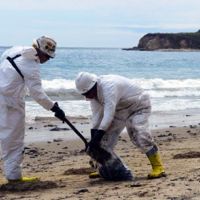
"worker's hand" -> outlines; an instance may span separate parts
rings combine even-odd
[[[98,130],[99,129],[91,129],[91,140],[93,138]]]
[[[92,129],[91,130],[91,139],[88,145],[88,147],[86,151],[90,157],[97,161],[99,163],[103,165],[110,159],[111,159],[112,155],[107,150],[103,149],[100,145],[100,143],[105,133],[105,131],[104,130]]]
[[[104,130],[92,129],[91,130],[91,139],[89,143],[89,147],[91,148],[95,148],[96,146],[100,146],[100,144],[101,140],[105,133],[105,131]]]
[[[65,118],[65,114],[63,110],[61,109],[60,108],[57,102],[55,102],[53,108],[52,106],[51,111],[55,113],[55,117],[56,117],[62,121],[64,123]]]

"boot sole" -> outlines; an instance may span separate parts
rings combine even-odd
[[[100,175],[98,176],[89,176],[90,179],[94,179],[102,177]]]
[[[148,174],[148,179],[155,179],[163,177],[167,177],[167,174],[164,172],[161,173],[161,174],[155,177],[149,176]]]

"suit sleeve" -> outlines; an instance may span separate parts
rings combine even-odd
[[[90,101],[91,108],[92,112],[92,128],[97,129],[99,129],[99,126],[101,122],[103,115],[103,106],[97,101],[93,99],[93,100]]]
[[[116,107],[118,100],[118,92],[116,86],[112,85],[108,85],[103,88],[104,107],[103,112],[103,117],[101,122],[99,128],[100,129],[107,131],[107,130],[110,126],[114,118],[114,117],[116,111]]]
[[[42,87],[40,75],[39,66],[35,65],[33,65],[31,71],[31,73],[25,75],[25,83],[27,87],[29,90],[31,97],[44,108],[47,110],[50,110],[53,106],[54,104],[52,100],[47,96]]]

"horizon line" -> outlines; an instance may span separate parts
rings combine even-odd
[[[79,48],[82,49],[80,48],[85,49],[117,49],[128,48],[126,47],[79,47],[71,46],[67,47],[61,46],[56,47],[59,49],[69,48],[67,49],[75,49]],[[0,44],[0,48],[10,48],[16,46],[28,46],[26,45],[11,45],[5,46],[7,45],[3,45],[1,46]],[[130,46],[129,48],[131,48]]]

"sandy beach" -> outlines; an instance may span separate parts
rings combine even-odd
[[[26,176],[36,176],[40,177],[41,181],[35,184],[11,185],[6,184],[6,181],[2,174],[2,169],[0,172],[0,200],[14,200],[18,199],[35,200],[59,200],[63,199],[86,200],[111,200],[124,199],[137,200],[141,199],[148,200],[154,199],[161,200],[200,200],[200,131],[200,124],[192,124],[188,126],[177,127],[173,126],[163,129],[158,129],[151,131],[154,137],[159,146],[163,161],[166,169],[167,177],[151,180],[146,178],[151,169],[151,167],[145,155],[140,152],[130,141],[126,133],[121,134],[120,139],[116,147],[117,152],[132,171],[136,180],[129,182],[111,182],[100,179],[89,179],[88,175],[92,170],[89,164],[90,159],[84,152],[84,145],[80,139],[61,139],[59,136],[68,134],[69,136],[74,134],[68,127],[56,120],[41,119],[32,125],[27,124],[27,134],[32,134],[39,138],[43,133],[58,134],[57,140],[49,137],[49,141],[26,143],[23,166],[23,174]],[[88,119],[75,119],[70,119],[77,128],[85,133],[89,133],[90,125]],[[87,139],[90,134],[86,134]],[[0,165],[2,168],[2,160]]]

